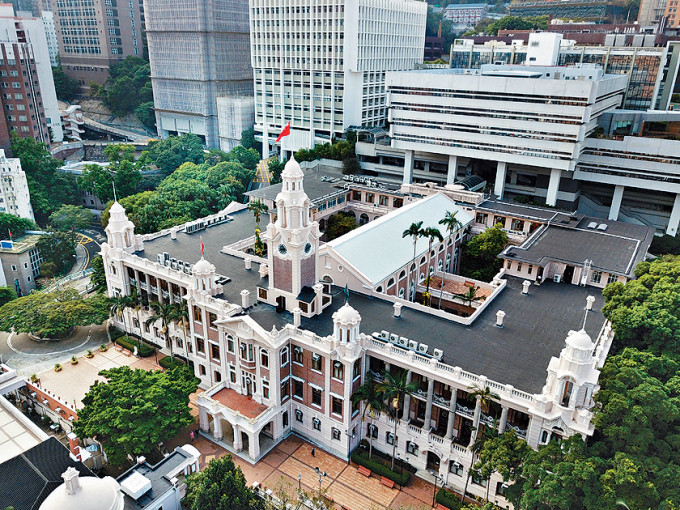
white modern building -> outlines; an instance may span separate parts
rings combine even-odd
[[[255,88],[255,131],[262,135],[264,155],[269,154],[272,143],[290,120],[292,134],[281,141],[281,150],[288,151],[313,147],[318,143],[327,143],[335,136],[340,137],[349,126],[381,126],[386,121],[385,86],[385,72],[392,70],[408,70],[423,61],[427,4],[413,0],[336,0],[326,3],[317,3],[307,0],[297,4],[287,0],[251,0],[250,5],[250,36]]]
[[[240,144],[243,131],[253,128],[254,122],[254,101],[252,96],[222,96],[217,98],[217,113],[219,137],[219,149],[225,152],[228,152]]]
[[[220,148],[217,98],[224,96],[252,96],[253,89],[248,30],[248,0],[219,1],[215,0],[196,0],[177,2],[169,2],[165,0],[144,0],[145,22],[158,134],[162,137],[192,133],[198,135],[209,148]],[[224,119],[225,124],[232,119]]]
[[[256,463],[282,439],[294,432],[343,459],[364,439],[372,436],[374,447],[388,454],[396,444],[397,452],[418,470],[434,470],[447,485],[462,491],[473,459],[469,446],[482,428],[498,426],[500,432],[512,430],[534,448],[554,438],[592,434],[592,396],[598,389],[597,380],[614,335],[601,313],[602,297],[589,297],[593,289],[543,279],[539,285],[500,273],[488,285],[482,301],[468,315],[424,305],[366,287],[346,294],[343,261],[321,257],[318,223],[311,218],[311,202],[305,193],[302,170],[290,159],[282,175],[283,183],[263,236],[268,248],[267,259],[247,254],[254,242],[255,220],[247,210],[226,212],[146,236],[134,235],[134,227],[118,202],[113,207],[102,252],[109,296],[137,292],[143,299],[185,305],[190,317],[188,332],[170,324],[166,344],[159,324],[145,325],[146,313],[127,310],[125,319],[117,324],[191,362],[205,392],[197,398],[201,433],[250,463]],[[396,420],[383,413],[370,424],[362,420],[361,405],[352,403],[351,394],[369,377],[381,380],[385,370],[394,374],[406,372],[409,381],[418,383],[418,391],[396,405]],[[412,220],[409,206],[392,211],[378,227],[399,236]],[[365,255],[348,250],[341,253],[354,268],[366,268]],[[502,481],[494,474],[489,493],[504,506]],[[472,393],[488,388],[496,395],[492,404],[485,405]],[[444,246],[428,256],[436,268],[449,250]],[[484,496],[488,490],[482,480],[467,487],[473,495]],[[370,236],[362,236],[363,252],[374,250]],[[199,235],[205,244],[205,257],[198,258]]]
[[[30,195],[25,172],[22,170],[19,158],[6,158],[4,150],[0,150],[0,212],[3,212],[31,220],[35,220],[31,202]]]
[[[44,27],[50,62],[52,67],[57,67],[59,64],[59,49],[58,42],[54,20],[54,15],[52,11],[44,10],[40,12],[41,18]]]
[[[29,17],[23,18],[15,16],[12,4],[0,4],[0,42],[7,43],[26,43],[30,44],[37,74],[37,79],[39,86],[39,97],[33,98],[38,102],[42,103],[51,141],[56,142],[63,141],[63,132],[52,72],[51,55],[43,19]]]
[[[443,10],[443,17],[446,19],[451,20],[456,27],[475,27],[479,22],[487,17],[489,5],[485,3],[480,3],[478,4],[448,4]]]

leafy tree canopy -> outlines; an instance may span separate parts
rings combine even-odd
[[[45,222],[49,214],[64,204],[76,204],[78,197],[74,176],[56,171],[62,166],[62,162],[52,157],[46,145],[31,138],[21,138],[14,131],[11,135],[11,151],[14,157],[19,158],[23,169],[26,173],[33,209],[39,222]]]
[[[44,337],[58,337],[70,331],[73,327],[94,324],[100,324],[109,317],[109,309],[108,300],[101,295],[86,299],[73,289],[48,292],[37,292],[12,300],[0,307],[0,330],[5,331],[31,332]]]
[[[198,381],[186,366],[172,368],[166,372],[158,371],[132,370],[127,366],[99,372],[108,382],[102,383],[97,380],[83,399],[84,406],[78,413],[78,419],[74,424],[74,432],[81,437],[96,437],[101,442],[109,460],[115,466],[123,465],[127,456],[147,455],[155,451],[159,442],[165,441],[177,435],[180,430],[193,422],[189,406],[189,395],[198,389]]]
[[[606,304],[603,308],[603,314],[611,321],[617,338],[614,347],[618,349],[628,346],[644,349],[649,349],[658,354],[663,352],[674,355],[680,355],[680,256],[666,256],[650,262],[643,262],[638,265],[635,271],[637,279],[622,283],[615,283],[607,286],[603,292]]]
[[[499,224],[474,237],[462,245],[461,272],[463,276],[489,282],[502,267],[502,260],[497,258],[499,254],[508,243],[508,239],[507,234]]]
[[[5,213],[0,213],[0,237],[4,238],[9,237],[10,230],[12,235],[15,238],[22,236],[26,230],[32,230],[37,229],[37,225],[31,220]]]
[[[189,162],[197,164],[204,162],[204,154],[203,145],[200,138],[193,134],[187,134],[180,136],[170,136],[163,140],[149,142],[149,150],[143,153],[143,159],[154,165],[163,173],[169,174],[178,168],[182,163]]]
[[[87,209],[81,206],[69,205],[62,205],[59,209],[52,213],[49,218],[49,225],[56,230],[63,232],[70,232],[73,240],[75,237],[75,231],[89,227],[94,219],[94,215]]]
[[[142,103],[153,102],[153,96],[150,75],[150,67],[148,62],[140,57],[128,56],[122,61],[110,67],[109,76],[104,86],[96,88],[96,93],[113,113],[120,116],[126,115],[132,112]]]
[[[201,471],[190,475],[187,479],[187,492],[182,506],[188,510],[257,510],[265,508],[265,504],[247,484],[245,477],[240,468],[235,465],[230,454],[218,459],[214,459]]]
[[[103,264],[103,260],[101,256],[102,255],[98,255],[92,259],[91,265],[93,272],[90,276],[90,281],[94,287],[96,292],[100,293],[104,293],[107,288],[106,281],[106,277]]]
[[[262,143],[258,142],[255,138],[255,132],[253,128],[246,129],[242,133],[240,144],[243,148],[248,149],[254,149],[261,153]],[[265,155],[266,158],[269,155]]]
[[[546,30],[549,20],[549,16],[545,15],[543,16],[528,17],[516,16],[506,16],[500,19],[491,21],[489,20],[484,20],[473,29],[462,35],[474,35],[483,33],[489,35],[497,35],[499,30]]]
[[[67,76],[60,65],[56,67],[52,67],[53,78],[57,97],[64,101],[71,101],[77,96],[80,90],[80,86],[77,80]]]
[[[328,218],[328,225],[325,232],[328,241],[335,239],[349,232],[357,227],[356,221],[355,217],[348,213],[344,212],[340,212],[333,215]]]
[[[135,115],[140,122],[148,129],[153,132],[157,131],[156,130],[156,120],[154,106],[153,100],[139,104],[134,111]]]
[[[9,302],[17,298],[17,295],[15,289],[9,286],[0,286],[0,307]]]
[[[75,248],[76,244],[72,234],[56,230],[52,230],[47,234],[41,236],[36,243],[36,247],[40,252],[45,262],[54,264],[53,275],[64,273],[69,270],[73,263],[75,258]]]

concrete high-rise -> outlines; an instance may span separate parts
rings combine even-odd
[[[69,0],[68,2],[60,1],[51,2],[62,65],[66,74],[78,80],[83,90],[88,90],[91,82],[103,84],[109,76],[109,67],[129,56],[142,56],[144,44],[142,36],[144,18],[142,0]]]
[[[251,41],[255,86],[255,130],[263,136],[265,156],[269,151],[269,145],[287,123],[291,121],[291,135],[283,139],[282,147],[285,151],[312,147],[317,143],[328,142],[351,126],[381,126],[386,121],[385,88],[385,72],[395,70],[409,70],[423,61],[427,3],[411,0],[334,0],[293,2],[289,0],[250,0]]]
[[[247,0],[191,0],[180,2],[173,0],[145,0],[146,29],[157,123],[159,135],[163,137],[173,134],[193,133],[201,137],[207,146],[219,148],[219,138],[217,98],[223,96],[253,96],[252,70],[250,64],[250,51]]]

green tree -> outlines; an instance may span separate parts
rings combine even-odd
[[[439,242],[443,242],[443,237],[438,229],[434,227],[428,227],[423,230],[423,237],[428,237],[428,265],[426,283],[427,287],[426,292],[427,300],[427,304],[430,305],[430,295],[429,291],[432,273],[434,272],[434,268],[431,267],[431,259],[432,245],[435,239],[439,241]]]
[[[136,193],[138,186],[142,180],[142,176],[140,171],[133,161],[124,160],[114,166],[114,175],[113,179],[118,197],[125,197]]]
[[[104,86],[99,88],[97,95],[101,97],[108,108],[116,115],[123,116],[133,112],[141,103],[153,102],[153,97],[150,76],[150,67],[148,62],[141,58],[128,55],[123,61],[117,63],[110,67],[109,76]]]
[[[156,130],[156,120],[153,100],[139,104],[134,110],[134,113],[137,119],[148,129],[153,132],[157,131]]]
[[[271,184],[276,184],[281,182],[281,174],[285,166],[285,161],[281,161],[275,157],[269,163],[268,169],[270,173],[271,179]]]
[[[355,404],[361,402],[364,406],[362,414],[362,421],[364,421],[367,413],[370,418],[370,429],[373,429],[373,420],[383,412],[387,410],[382,393],[378,391],[376,382],[373,377],[367,377],[365,381],[351,396],[352,403]],[[369,458],[372,458],[373,440],[373,431],[369,431]]]
[[[187,478],[187,484],[186,495],[182,506],[187,510],[259,510],[265,508],[265,504],[248,485],[244,475],[240,468],[235,465],[230,454],[218,459],[213,459],[202,471],[191,474]]]
[[[245,168],[249,170],[255,170],[256,167],[260,160],[260,154],[254,149],[247,149],[239,145],[232,149],[228,154],[230,160],[241,164]]]
[[[361,168],[358,159],[355,157],[351,156],[342,160],[342,171],[343,175],[355,175],[360,174]]]
[[[328,218],[325,233],[327,242],[342,236],[358,227],[355,217],[347,212],[342,211],[332,215]]]
[[[24,235],[27,230],[33,230],[37,229],[37,225],[32,220],[16,216],[6,213],[0,213],[0,236],[5,236],[9,237],[9,231],[15,239]]]
[[[255,133],[254,128],[250,128],[243,131],[241,136],[240,145],[246,149],[253,149],[257,151],[261,154],[262,144],[255,139]],[[266,158],[269,155],[262,155]]]
[[[53,78],[56,94],[58,99],[69,102],[77,96],[80,90],[80,86],[78,81],[66,75],[61,66],[52,67]]]
[[[64,232],[70,232],[72,241],[75,241],[75,234],[77,230],[86,228],[90,226],[94,219],[94,215],[87,209],[81,206],[69,205],[64,205],[50,215],[49,220],[50,226],[59,231]]]
[[[193,134],[187,134],[180,136],[170,136],[163,140],[149,143],[149,148],[147,156],[150,163],[155,165],[159,170],[167,175],[171,173],[179,167],[184,162],[202,163],[204,159],[203,146],[200,138]]]
[[[650,262],[642,262],[634,269],[637,279],[622,283],[614,283],[607,286],[603,292],[605,303],[603,314],[611,321],[617,340],[614,344],[614,350],[629,346],[644,349],[650,349],[657,354],[665,352],[676,356],[680,354],[680,256],[665,256]]]
[[[127,326],[127,323],[125,315],[125,311],[126,309],[134,307],[134,300],[131,296],[127,296],[122,294],[118,294],[110,299],[110,312],[112,316],[116,316],[120,321],[121,317],[123,322],[125,332],[129,333],[130,331]]]
[[[10,136],[11,142],[11,151],[13,156],[20,159],[22,167],[26,174],[33,209],[39,223],[46,221],[49,214],[64,204],[77,204],[78,196],[74,175],[63,173],[57,171],[64,163],[52,157],[46,145],[31,138],[21,138],[13,131]]]
[[[41,236],[36,243],[36,247],[40,252],[44,262],[52,262],[56,267],[56,274],[61,274],[67,272],[71,267],[75,260],[75,248],[76,244],[70,233],[53,230],[51,230],[46,234]]]
[[[497,257],[503,249],[508,243],[507,233],[503,230],[502,226],[499,224],[490,228],[466,242],[462,246],[461,269],[461,275],[483,281],[490,281],[498,272],[502,267],[502,260]]]
[[[79,189],[94,194],[101,201],[105,203],[113,199],[113,175],[109,169],[100,165],[91,164],[85,166],[82,173],[77,180]]]
[[[261,215],[269,213],[268,206],[259,199],[248,202],[248,208],[253,214],[255,218],[256,222],[255,237],[255,242],[254,249],[256,255],[262,257],[264,253],[264,245],[260,237],[260,231],[259,224]]]
[[[410,300],[415,300],[415,280],[417,277],[418,268],[416,266],[416,254],[417,242],[420,237],[424,237],[423,221],[411,223],[409,228],[403,231],[402,238],[409,237],[413,238],[413,251],[412,268],[409,272],[410,276],[409,291]]]
[[[198,381],[186,366],[180,366],[164,371],[133,370],[128,367],[121,367],[99,372],[107,382],[95,381],[83,399],[83,408],[78,410],[78,419],[74,424],[73,431],[80,437],[96,437],[101,442],[110,463],[115,466],[122,466],[128,456],[147,455],[156,451],[159,443],[175,437],[182,428],[194,422],[189,407],[189,396],[198,388]]]
[[[454,295],[462,300],[468,306],[472,306],[472,303],[484,299],[476,293],[481,289],[477,286],[473,287],[467,287],[467,291],[464,293],[458,293]]]
[[[103,260],[101,256],[102,255],[98,255],[92,259],[91,265],[93,272],[90,276],[90,281],[94,287],[97,293],[103,293],[107,291],[106,277],[103,264]]]
[[[0,286],[0,307],[9,302],[15,299],[17,299],[17,295],[15,289],[9,286]]]
[[[408,370],[400,370],[394,375],[387,371],[383,371],[383,381],[376,385],[376,391],[380,393],[388,404],[387,407],[392,410],[392,414],[394,421],[394,436],[396,439],[396,431],[399,418],[399,410],[402,405],[403,400],[414,395],[418,388],[417,382],[408,382]],[[397,441],[394,439],[393,444],[391,469],[394,470],[396,447]]]
[[[95,324],[100,324],[108,318],[109,301],[103,296],[99,295],[86,299],[73,289],[48,292],[37,292],[12,300],[0,307],[0,330],[9,331],[13,329],[17,332],[31,332],[43,337],[58,337],[68,332],[74,327]]]
[[[175,321],[177,315],[177,311],[173,304],[166,302],[162,303],[156,302],[151,302],[150,306],[153,312],[147,319],[145,323],[147,327],[153,326],[159,320],[161,324],[161,333],[165,341],[166,346],[170,348],[171,359],[174,359],[174,354],[171,341],[169,339],[169,325]]]

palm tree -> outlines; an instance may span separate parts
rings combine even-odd
[[[367,412],[370,418],[369,447],[369,458],[372,458],[373,422],[375,417],[386,410],[386,406],[381,393],[376,388],[376,380],[369,376],[362,385],[352,394],[351,399],[353,404],[360,402],[364,402],[364,407],[362,415],[362,421],[364,421]]]
[[[387,371],[383,371],[384,380],[380,383],[376,385],[376,390],[382,395],[386,402],[390,403],[393,410],[394,427],[392,460],[391,469],[394,470],[395,457],[397,440],[396,431],[399,419],[398,414],[400,403],[402,399],[413,396],[418,388],[418,382],[408,382],[408,370],[402,370],[395,375],[393,375]]]
[[[434,239],[438,239],[440,243],[443,241],[443,237],[439,229],[432,227],[427,227],[423,232],[423,237],[427,237],[429,242],[428,245],[428,256],[427,273],[428,277],[430,276],[430,272],[431,256],[432,246]],[[428,278],[427,281],[427,288],[426,293],[429,297],[430,278]]]
[[[467,303],[467,306],[472,306],[472,303],[483,299],[483,296],[478,296],[477,293],[480,288],[478,286],[474,287],[468,287],[468,290],[464,293],[458,293],[454,295],[461,299],[465,303]]]
[[[138,294],[138,293],[135,287],[130,297],[131,297],[131,306],[134,310],[136,314],[139,326],[140,332],[140,339],[143,334],[141,318],[140,313],[141,309],[146,305],[141,295]]]
[[[171,359],[175,360],[171,342],[169,342],[168,333],[169,324],[174,322],[176,313],[175,305],[168,302],[161,303],[157,302],[154,302],[149,304],[154,312],[145,322],[146,326],[148,327],[154,324],[155,322],[160,321],[162,327],[161,331],[164,337],[166,345],[170,347],[170,351]]]
[[[416,246],[418,238],[422,237],[424,233],[422,227],[423,221],[419,221],[411,224],[409,228],[402,233],[402,238],[409,237],[413,237],[413,257],[412,261],[413,271],[409,271],[410,278],[409,287],[409,297],[411,294],[411,285],[414,289],[413,300],[415,300],[415,286],[414,279],[411,273],[418,270],[415,268],[416,250]]]
[[[261,215],[268,213],[268,206],[259,199],[249,202],[248,208],[253,214],[256,221],[255,238],[256,236],[254,249],[257,256],[262,256],[264,252],[264,246],[261,240],[260,235],[261,229],[260,231],[259,224]]]
[[[474,385],[467,388],[474,391],[469,392],[467,397],[469,401],[479,401],[481,410],[487,410],[491,402],[495,400],[500,400],[500,397],[487,386],[482,387]],[[477,438],[477,430],[479,427],[479,417],[476,412],[473,419],[473,436],[471,441],[471,445]]]
[[[444,225],[448,234],[447,236],[447,240],[450,240],[454,232],[458,231],[463,225],[456,217],[458,211],[452,213],[449,211],[447,211],[443,219],[439,220],[438,224]],[[450,272],[454,272],[453,270]]]
[[[187,344],[187,330],[189,326],[189,315],[188,308],[186,304],[186,301],[182,300],[182,303],[175,303],[175,316],[174,321],[176,325],[179,325],[182,330],[183,334],[183,341],[184,345],[185,357],[188,361]]]
[[[120,319],[122,317],[124,328],[127,335],[128,332],[127,325],[125,315],[125,310],[133,305],[133,301],[131,296],[126,296],[122,294],[119,294],[110,299],[110,311],[111,315],[114,315]]]

